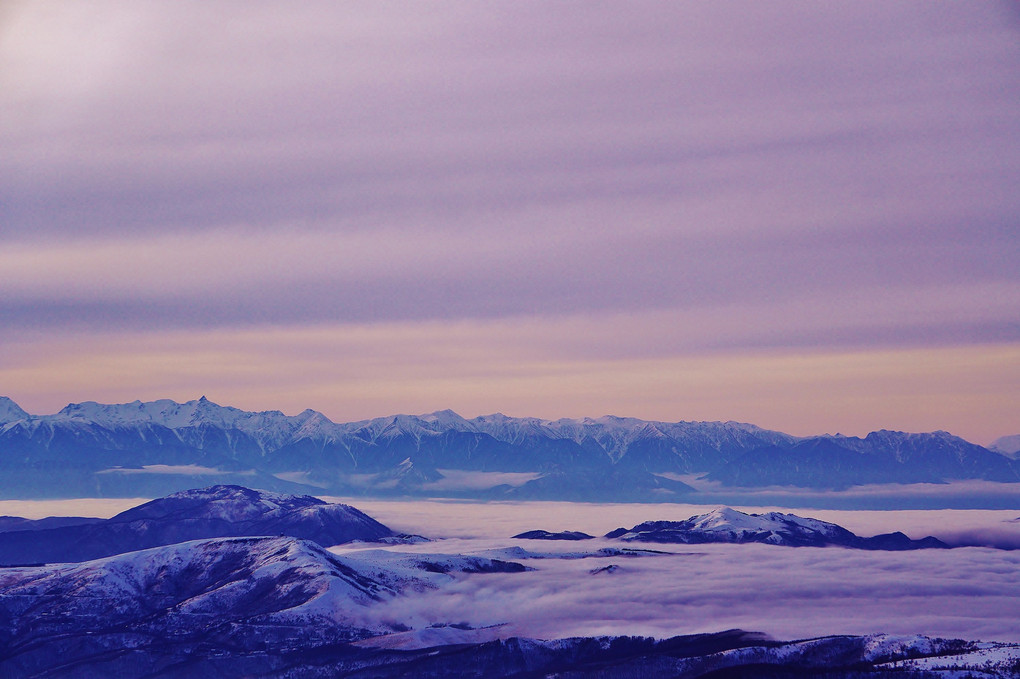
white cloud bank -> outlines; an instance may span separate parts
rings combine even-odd
[[[607,634],[666,636],[717,631],[733,628],[760,631],[785,640],[832,634],[860,634],[878,632],[1020,642],[1014,614],[1020,607],[1020,552],[975,548],[902,552],[873,552],[833,548],[788,548],[766,545],[647,545],[677,553],[664,556],[526,560],[536,570],[525,573],[468,575],[441,589],[414,594],[387,602],[371,613],[385,620],[400,620],[419,628],[438,622],[464,622],[477,626],[508,623],[503,634],[544,638]],[[459,549],[494,546],[492,541],[454,541]],[[452,544],[421,545],[421,550],[449,552]],[[620,567],[615,572],[592,574],[592,569],[612,563]],[[588,542],[571,544],[572,550],[597,546]],[[536,541],[528,541],[531,549],[543,549]]]

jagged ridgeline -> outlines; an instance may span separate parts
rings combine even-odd
[[[547,420],[490,415],[466,419],[449,410],[418,416],[401,415],[340,424],[311,409],[290,417],[278,411],[250,412],[219,405],[204,398],[181,404],[168,400],[111,405],[89,402],[70,405],[54,415],[30,415],[8,398],[0,397],[0,492],[5,497],[151,496],[191,487],[233,483],[286,492],[467,497],[483,499],[536,499],[642,501],[681,499],[696,491],[678,477],[685,475],[734,489],[781,485],[812,489],[844,489],[859,484],[940,482],[973,478],[1004,483],[1020,483],[1020,461],[944,432],[914,434],[879,430],[863,438],[834,435],[801,438],[739,422],[656,422],[617,417]]]

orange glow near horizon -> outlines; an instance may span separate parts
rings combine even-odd
[[[183,402],[204,395],[218,403],[250,410],[278,409],[292,415],[310,407],[339,422],[403,413],[421,413],[450,408],[467,417],[495,412],[552,419],[610,414],[656,420],[738,420],[798,435],[829,433],[860,435],[881,428],[915,431],[946,430],[982,445],[1018,430],[1014,397],[1020,380],[1020,344],[896,349],[673,353],[658,348],[636,356],[588,355],[575,351],[576,337],[597,335],[599,345],[612,344],[621,324],[605,319],[566,319],[439,323],[394,323],[373,325],[90,335],[71,338],[52,336],[6,345],[0,380],[4,393],[34,415],[54,412],[70,402],[89,400],[111,403],[168,398]],[[652,332],[659,319],[631,318],[626,332]]]

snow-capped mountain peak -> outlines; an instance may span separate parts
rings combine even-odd
[[[706,514],[693,517],[689,520],[691,529],[699,531],[765,533],[788,533],[794,530],[812,531],[824,535],[832,535],[840,528],[836,525],[815,519],[801,517],[796,515],[773,512],[761,514],[749,514],[727,507],[723,507]]]
[[[0,396],[0,425],[26,419],[31,416],[23,410],[17,403],[8,397],[4,396]]]
[[[945,548],[945,544],[931,537],[913,541],[900,533],[863,538],[838,525],[816,519],[775,512],[760,514],[747,514],[728,507],[724,507],[681,521],[648,521],[629,529],[621,528],[609,533],[605,537],[633,541],[691,544],[720,542],[737,543],[752,542],[799,547],[806,546],[820,547],[837,546],[865,549],[896,550],[927,548]]]
[[[234,485],[218,485],[207,488],[182,491],[152,501],[118,514],[113,520],[130,520],[163,518],[185,514],[189,519],[217,519],[234,522],[290,511],[306,507],[328,504],[322,500],[311,496],[299,496],[252,489]]]
[[[467,421],[453,410],[447,409],[419,416],[421,420],[435,425],[444,429],[455,428],[461,429],[468,425]]]

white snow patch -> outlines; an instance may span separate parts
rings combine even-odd
[[[184,465],[151,464],[137,468],[131,468],[115,467],[102,470],[96,473],[105,474],[109,473],[126,474],[171,474],[194,475],[207,475],[236,474],[250,476],[256,473],[252,470],[237,472],[226,472],[219,469],[192,464]]]
[[[455,490],[484,489],[502,485],[517,487],[542,476],[542,473],[506,472],[488,472],[442,469],[438,469],[444,478],[423,484],[422,488],[426,490]]]

